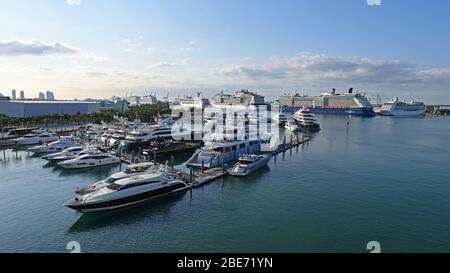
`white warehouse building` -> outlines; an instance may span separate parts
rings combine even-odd
[[[85,114],[89,113],[100,112],[100,103],[96,102],[72,101],[35,101],[31,100],[27,101],[11,101],[8,97],[4,97],[0,99],[0,113],[10,117],[30,117],[46,115],[56,115],[54,114],[63,115],[67,114],[70,115],[74,115],[78,113]]]

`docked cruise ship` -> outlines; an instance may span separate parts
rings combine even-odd
[[[350,88],[348,92],[340,94],[334,89],[329,93],[324,93],[320,96],[315,96],[301,95],[296,92],[282,96],[276,101],[285,112],[294,112],[302,108],[306,108],[310,110],[311,113],[320,114],[350,115],[369,116],[375,116],[372,105],[365,96],[359,93],[353,92],[353,88]]]
[[[261,95],[251,92],[247,90],[240,90],[231,95],[222,93],[216,95],[208,101],[212,104],[210,105],[216,108],[224,108],[231,107],[237,109],[246,109],[252,106],[267,105],[265,101],[265,97]]]
[[[411,101],[413,102],[400,101],[397,97],[385,103],[384,103],[379,112],[380,115],[387,116],[423,116],[426,112],[426,105],[422,102],[417,102]]]
[[[180,106],[185,109],[190,108],[204,109],[205,107],[209,105],[209,103],[208,99],[202,97],[202,93],[198,92],[197,91],[197,96],[187,96],[179,99]]]

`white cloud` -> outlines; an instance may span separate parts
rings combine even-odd
[[[36,55],[34,56],[45,55],[70,55],[79,54],[81,51],[78,49],[71,47],[60,42],[48,43],[44,43],[36,41],[24,41],[16,39],[5,41],[0,41],[0,55],[7,56]]]
[[[227,76],[245,78],[252,80],[295,81],[299,82],[304,81],[340,81],[353,82],[376,83],[410,83],[419,82],[423,80],[419,75],[420,69],[418,65],[397,61],[374,59],[359,57],[337,57],[320,54],[301,53],[291,57],[274,57],[261,64],[254,64],[234,67],[226,69],[222,72]]]
[[[150,69],[163,68],[171,68],[183,66],[188,65],[190,62],[190,60],[186,58],[184,59],[179,60],[181,61],[173,62],[160,62],[153,64],[149,66]]]
[[[80,0],[66,0],[66,3],[71,6],[80,6],[82,1]]]

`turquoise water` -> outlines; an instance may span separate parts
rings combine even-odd
[[[0,252],[65,252],[68,241],[79,241],[82,252],[367,252],[366,245],[368,241],[379,241],[384,252],[450,252],[450,118],[381,118],[318,117],[323,130],[315,135],[309,144],[277,157],[269,163],[269,167],[245,179],[228,177],[191,192],[149,202],[140,206],[99,214],[83,215],[66,208],[62,204],[71,198],[75,187],[99,180],[120,169],[119,165],[88,171],[65,172],[46,165],[44,160],[31,156],[24,150],[0,150]],[[179,155],[176,161],[186,160],[190,155]],[[351,123],[347,129],[347,119]]]

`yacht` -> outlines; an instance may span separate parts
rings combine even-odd
[[[55,141],[59,139],[59,138],[56,134],[41,130],[37,130],[33,131],[29,134],[27,134],[22,137],[15,140],[17,145],[31,145],[42,144]]]
[[[301,130],[310,131],[316,131],[320,130],[320,126],[315,119],[315,115],[311,113],[309,109],[300,109],[300,110],[296,112],[293,116],[294,121],[295,121],[300,128]]]
[[[87,148],[83,147],[84,146],[75,146],[66,149],[61,152],[58,152],[46,155],[42,157],[43,159],[51,161],[58,161],[58,159],[61,161],[75,158],[78,155]]]
[[[233,176],[246,176],[266,166],[270,159],[270,156],[266,155],[258,155],[250,154],[248,155],[244,155],[240,157],[238,162],[235,164],[233,168],[228,171],[229,174]]]
[[[262,140],[252,133],[243,133],[248,136],[239,135],[235,132],[231,134],[217,134],[219,133],[212,134],[210,138],[205,137],[206,142],[202,148],[195,152],[193,156],[188,160],[186,164],[188,167],[199,168],[206,168],[208,169],[220,166],[223,163],[228,163],[236,160],[243,154],[256,153],[260,152]]]
[[[385,103],[384,103],[379,112],[380,115],[385,116],[421,116],[425,115],[426,111],[426,105],[422,102],[417,102],[411,101],[413,102],[400,101],[397,97]]]
[[[282,113],[278,113],[272,118],[275,126],[276,125],[277,125],[283,128],[288,120],[286,116]]]
[[[76,195],[76,197],[65,204],[68,207],[83,213],[95,212],[115,209],[136,204],[153,199],[189,189],[187,184],[174,178],[168,168],[162,166],[161,169],[153,171],[152,173],[138,175],[118,180],[107,186],[83,195]]]
[[[300,130],[299,126],[294,122],[288,121],[285,125],[285,129],[292,132],[295,132]]]
[[[146,144],[156,139],[161,138],[168,138],[172,137],[172,126],[162,125],[164,126],[156,126],[148,127],[144,129],[134,130],[129,133],[125,136],[124,140],[121,141],[122,146],[127,147],[133,148],[133,146],[137,146]]]
[[[56,141],[55,141],[48,144],[44,144],[36,147],[29,148],[29,151],[36,153],[52,153],[59,152],[71,147],[78,146],[78,145],[74,140],[66,139],[61,139]]]
[[[75,193],[82,196],[90,193],[110,185],[118,180],[130,177],[147,173],[153,173],[157,167],[154,163],[150,162],[146,163],[143,163],[127,165],[125,170],[121,172],[116,173],[100,181],[93,184],[77,188],[75,191]]]
[[[58,166],[67,169],[79,169],[106,165],[115,164],[121,163],[121,159],[108,153],[100,153],[96,154],[89,154],[81,155],[73,159],[67,160],[57,163]]]

